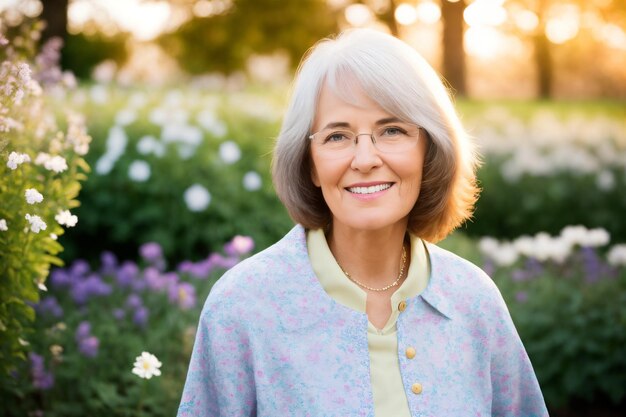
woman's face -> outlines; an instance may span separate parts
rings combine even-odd
[[[423,131],[415,144],[405,151],[397,153],[383,153],[378,150],[367,135],[374,131],[385,119],[396,119],[368,97],[360,89],[353,92],[354,104],[345,102],[324,85],[321,91],[313,126],[313,132],[319,132],[331,126],[341,126],[340,129],[347,130],[360,134],[358,142],[346,156],[329,158],[318,142],[311,142],[312,171],[311,175],[313,183],[320,188],[333,217],[333,228],[344,227],[355,231],[376,230],[392,227],[406,229],[409,213],[418,199],[422,177],[422,171],[427,143]]]

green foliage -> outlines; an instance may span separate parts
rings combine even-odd
[[[49,293],[36,305],[37,315],[30,360],[19,367],[12,377],[7,379],[5,390],[0,391],[0,415],[8,417],[31,415],[41,410],[50,417],[93,416],[175,416],[181,396],[195,335],[195,328],[203,303],[212,285],[225,268],[235,264],[252,249],[249,238],[239,237],[247,246],[232,244],[225,246],[226,256],[215,252],[205,261],[188,268],[186,272],[167,271],[157,245],[151,243],[142,248],[143,256],[141,266],[129,261],[119,262],[111,253],[103,254],[102,263],[92,270],[84,261],[77,260],[67,268],[54,270],[51,275]],[[144,380],[132,373],[134,360],[144,351],[154,354],[161,363],[161,375]]]
[[[91,260],[96,259],[102,250],[112,250],[123,256],[132,257],[139,245],[153,240],[162,245],[167,258],[175,263],[183,259],[199,259],[208,251],[217,249],[233,235],[244,234],[252,236],[261,249],[277,241],[293,225],[274,193],[269,176],[270,155],[274,137],[278,129],[278,98],[267,94],[263,96],[250,92],[234,92],[228,95],[209,91],[173,90],[168,92],[137,90],[130,92],[114,88],[95,86],[72,99],[88,100],[85,96],[107,95],[102,103],[91,101],[81,102],[81,107],[92,122],[90,129],[94,142],[87,160],[95,169],[81,191],[81,206],[76,212],[80,219],[79,225],[68,233],[63,240],[66,260],[80,256]],[[185,200],[185,191],[196,184],[206,188],[211,196],[208,206],[200,211],[191,211]],[[146,181],[132,180],[131,175],[132,165],[138,161],[148,164],[150,172]],[[242,152],[239,160],[227,162],[220,155],[220,148],[229,144]],[[261,178],[259,189],[245,189],[243,181],[249,171]],[[101,170],[111,155],[119,155],[108,172]],[[146,141],[161,150],[141,151]]]
[[[62,67],[71,71],[79,78],[86,79],[90,77],[95,66],[105,60],[111,60],[120,66],[128,57],[127,43],[130,35],[126,33],[119,33],[114,36],[109,37],[99,33],[92,35],[88,35],[84,33],[68,34],[65,40],[61,62]]]
[[[33,39],[37,39],[37,28],[25,27],[9,43],[0,32],[0,57],[2,61],[0,71],[0,169],[0,254],[0,375],[5,376],[15,367],[32,341],[30,331],[35,314],[29,304],[38,301],[51,265],[62,265],[57,255],[63,248],[55,239],[65,232],[56,218],[61,211],[76,208],[80,184],[89,168],[81,156],[87,152],[90,137],[86,135],[82,119],[77,114],[68,114],[63,131],[51,108],[43,99],[42,90],[52,86],[53,80],[44,73],[56,69],[52,67],[41,68],[33,64]],[[26,195],[30,188],[43,195],[43,201],[30,200]],[[62,89],[58,79],[53,87]],[[39,79],[46,79],[46,84],[39,84]],[[40,55],[37,60],[47,58]]]
[[[547,403],[554,409],[577,403],[602,405],[603,401],[616,405],[626,403],[626,269],[624,265],[611,267],[592,248],[583,248],[575,252],[563,263],[547,262],[541,263],[532,260],[507,268],[497,268],[493,275],[495,281],[502,292],[534,367]]]
[[[160,37],[159,42],[172,56],[176,58],[184,69],[193,74],[215,71],[229,73],[245,68],[248,57],[253,54],[262,54],[285,51],[291,59],[291,65],[295,67],[308,47],[321,38],[337,32],[337,15],[321,0],[234,0],[232,7],[223,13],[204,18],[195,18],[184,24],[174,32]]]

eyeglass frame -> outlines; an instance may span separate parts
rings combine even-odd
[[[354,131],[347,129],[341,130],[337,130],[333,132],[349,132],[354,135],[354,139],[351,141],[353,146],[357,146],[359,136],[365,135],[369,136],[372,143],[377,150],[381,152],[386,154],[391,153],[380,150],[376,145],[377,142],[375,136],[375,132],[373,131],[370,133],[355,133]],[[419,140],[422,127],[416,124],[412,123],[406,123],[416,128],[417,130],[416,138]],[[322,132],[328,128],[325,128],[317,132],[313,133],[308,136],[308,139],[312,141],[314,140],[316,135]],[[392,124],[388,125],[381,125],[380,128],[397,127]]]

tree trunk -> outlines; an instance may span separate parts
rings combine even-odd
[[[454,90],[458,96],[467,96],[466,79],[466,71],[464,47],[464,26],[463,13],[466,6],[465,0],[461,0],[453,3],[447,0],[442,0],[443,38],[443,76]]]
[[[42,43],[52,37],[59,37],[65,41],[67,37],[67,26],[68,20],[67,15],[69,0],[42,0],[43,10],[40,18],[46,22],[46,26],[42,34]]]
[[[534,36],[535,60],[537,70],[538,84],[538,94],[539,98],[544,99],[550,98],[552,94],[552,89],[553,69],[550,51],[550,44],[545,34],[545,31],[542,30]]]

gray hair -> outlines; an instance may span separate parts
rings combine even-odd
[[[354,29],[343,32],[336,39],[324,39],[311,48],[300,64],[292,89],[291,97],[274,150],[272,172],[275,189],[293,220],[307,228],[318,228],[328,226],[332,216],[319,188],[311,180],[310,136],[321,88],[325,84],[336,94],[347,102],[354,103],[355,83],[371,99],[387,112],[405,121],[419,125],[427,133],[428,149],[425,157],[420,195],[409,216],[408,230],[424,239],[434,241],[442,239],[471,216],[478,192],[475,182],[475,172],[479,162],[472,142],[464,130],[456,113],[447,90],[435,71],[413,48],[393,36],[367,29]]]

